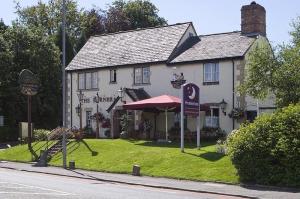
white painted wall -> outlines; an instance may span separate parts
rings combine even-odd
[[[90,99],[90,103],[86,103],[82,105],[83,111],[83,128],[86,124],[85,115],[85,110],[92,110],[92,114],[96,112],[96,103],[93,102],[93,98],[98,91],[100,97],[117,97],[120,87],[135,88],[139,88],[143,87],[152,97],[166,94],[180,97],[180,90],[173,88],[170,82],[172,79],[174,72],[178,74],[183,73],[186,81],[194,83],[200,87],[201,97],[200,96],[201,103],[216,103],[221,102],[223,98],[228,104],[226,110],[227,114],[232,108],[232,71],[233,69],[231,60],[227,61],[219,61],[219,73],[220,71],[219,85],[203,85],[203,63],[197,63],[177,65],[175,70],[173,66],[167,66],[164,64],[151,65],[150,68],[151,73],[150,80],[150,84],[139,86],[133,85],[133,67],[123,67],[117,68],[117,84],[110,84],[110,76],[109,69],[106,68],[102,69],[97,69],[98,73],[98,88],[100,89],[83,91],[85,97]],[[75,108],[79,103],[77,95],[78,89],[78,77],[77,72],[68,73],[69,82],[68,87],[72,83],[72,96],[68,92],[68,99],[69,125],[75,126],[79,127],[79,118],[76,113]],[[229,133],[232,129],[232,119],[225,115],[220,111],[220,127]],[[107,117],[111,116],[105,111],[111,104],[111,102],[99,102],[99,110]],[[165,117],[163,113],[157,118],[158,124],[158,129],[164,132],[165,126]],[[195,119],[188,119],[188,126],[192,131],[196,130]],[[171,113],[168,118],[169,128],[172,128],[173,118]],[[124,98],[127,102],[131,102],[128,96]],[[121,105],[120,101],[117,105]],[[95,129],[95,121],[93,124]],[[70,112],[72,108],[72,115]],[[72,77],[72,82],[71,81],[71,75]]]

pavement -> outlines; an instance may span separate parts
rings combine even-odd
[[[2,161],[0,161],[0,168],[10,169],[13,170],[30,172],[47,174],[54,175],[71,177],[76,178],[93,180],[105,182],[120,183],[130,185],[136,185],[146,187],[174,190],[213,194],[218,194],[226,196],[232,196],[248,198],[279,199],[300,199],[300,190],[294,189],[274,187],[259,186],[249,185],[236,185],[220,183],[204,182],[199,182],[184,180],[178,180],[174,179],[162,178],[143,176],[134,176],[126,174],[119,174],[109,173],[90,171],[78,169],[72,170],[64,169],[60,167],[55,167],[51,166],[45,167],[37,167],[33,164]]]

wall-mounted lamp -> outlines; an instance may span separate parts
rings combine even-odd
[[[82,103],[84,96],[83,92],[81,91],[83,90],[79,90],[79,92],[77,94],[79,102]]]
[[[94,102],[98,104],[100,102],[100,98],[98,92],[97,92],[95,97],[94,98]]]
[[[123,103],[125,103],[127,102],[123,100],[124,96],[124,93],[125,89],[121,87],[120,88],[118,91],[118,95]]]
[[[80,116],[80,109],[81,109],[80,105],[77,105],[75,108],[77,115]]]
[[[219,104],[222,111],[224,115],[226,115],[226,111],[225,110],[227,105],[227,101],[226,103],[224,99],[222,99],[222,100]]]

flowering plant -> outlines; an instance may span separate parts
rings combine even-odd
[[[227,115],[231,118],[238,119],[243,117],[244,115],[244,110],[240,108],[236,108],[232,109],[232,111]]]
[[[107,118],[103,120],[102,124],[102,128],[110,128],[111,126],[110,120],[111,119]]]

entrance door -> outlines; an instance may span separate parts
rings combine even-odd
[[[121,129],[120,123],[120,119],[121,113],[120,115],[120,110],[113,110],[112,121],[112,138],[118,138],[120,137]]]

